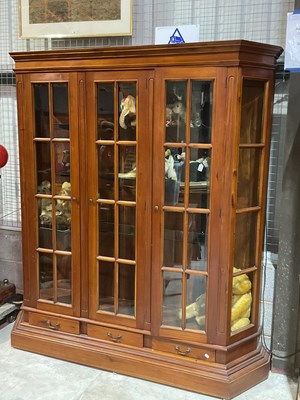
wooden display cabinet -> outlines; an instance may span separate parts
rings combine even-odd
[[[226,41],[172,46],[153,46],[12,53],[16,65],[21,176],[24,281],[24,304],[12,333],[12,345],[18,348],[228,399],[267,378],[269,369],[269,355],[260,344],[259,308],[261,273],[274,71],[281,48],[247,41]]]

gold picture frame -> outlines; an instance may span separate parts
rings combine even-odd
[[[106,36],[127,36],[132,34],[132,0],[110,0],[106,1],[92,0],[19,0],[19,36],[22,38],[66,38],[83,37]]]

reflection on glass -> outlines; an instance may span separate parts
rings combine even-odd
[[[36,156],[37,178],[37,193],[47,194],[51,194],[51,169],[50,146],[50,142],[36,142]]]
[[[119,167],[118,171],[119,183],[119,199],[121,200],[136,201],[136,146],[119,146]]]
[[[209,208],[209,200],[210,202],[209,194],[210,168],[211,151],[207,149],[198,149],[192,148],[191,153],[189,165],[189,206],[196,208],[202,208],[206,209]]]
[[[99,255],[103,256],[107,256],[114,257],[114,205],[101,203],[99,206]]]
[[[114,145],[98,145],[98,182],[99,198],[108,199],[114,199]]]
[[[135,206],[121,206],[120,204],[119,209],[119,258],[131,260],[135,260],[135,249],[136,227],[136,210]]]
[[[182,301],[182,272],[163,271],[163,298],[162,321],[163,325],[168,326],[181,327],[182,323],[180,316],[180,312]]]
[[[186,108],[187,86],[187,81],[166,81],[166,108],[165,112],[166,128],[166,142],[176,142],[178,143],[186,141]]]
[[[33,84],[34,103],[35,121],[35,137],[48,138],[50,137],[49,110],[49,97],[48,84]]]
[[[234,275],[232,285],[232,293],[231,316],[231,332],[236,332],[242,329],[247,327],[251,322],[252,293],[252,288],[253,274],[242,274],[238,275],[242,270],[235,268],[233,270]]]
[[[48,253],[38,253],[39,257],[38,256],[39,268],[39,286],[40,292],[39,296],[41,299],[53,301],[54,297],[54,293],[53,270],[53,255]]]
[[[196,330],[205,330],[206,322],[206,283],[207,277],[202,275],[191,274],[187,276],[186,306],[185,314],[186,322],[186,328]]]
[[[69,118],[68,83],[56,83],[52,85],[53,105],[53,136],[56,138],[69,138]]]
[[[243,269],[255,266],[256,254],[257,228],[257,212],[250,212],[246,213],[240,213],[236,214],[235,233],[234,261],[234,265],[236,268]]]
[[[55,181],[56,183],[55,194],[60,194],[60,190],[67,190],[67,182],[70,182],[70,142],[54,142],[55,162]],[[69,193],[65,195],[70,195]]]
[[[242,208],[258,206],[259,204],[259,191],[260,163],[261,149],[247,148],[240,148],[239,159],[238,175],[237,194],[237,208]]]
[[[206,271],[207,269],[207,261],[208,239],[207,231],[208,227],[208,218],[209,218],[207,214],[189,213],[188,216],[188,235],[187,258],[187,262],[188,268],[193,270]]]
[[[56,255],[57,265],[57,301],[61,303],[67,304],[71,304],[72,300],[72,294],[71,285],[72,283],[71,256],[67,255]]]
[[[97,84],[97,133],[98,131],[97,138],[101,140],[114,140],[114,83],[107,83],[101,82]]]
[[[211,143],[212,110],[213,85],[211,81],[192,81],[191,121],[190,124],[190,143]]]
[[[174,267],[172,266],[180,267],[182,266],[183,248],[183,213],[171,212],[164,212],[164,252],[163,265],[169,267]]]
[[[134,316],[135,294],[135,266],[131,265],[119,264],[119,286],[118,313],[127,315]]]
[[[247,143],[262,143],[262,127],[263,105],[265,85],[265,82],[244,79],[243,84],[242,109],[241,120],[240,143],[246,144]]]
[[[99,261],[98,266],[99,264],[99,309],[103,311],[114,312],[114,263],[103,261]]]
[[[119,102],[119,140],[123,140],[136,141],[136,114],[137,110],[136,97],[136,83],[129,83],[120,83],[118,88]]]

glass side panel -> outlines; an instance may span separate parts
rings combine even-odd
[[[165,205],[183,205],[184,201],[184,156],[181,148],[165,147],[165,161],[164,159],[165,167]]]
[[[192,81],[192,92],[191,111],[190,134],[190,143],[211,143],[212,112],[213,88],[213,81]]]
[[[181,327],[182,323],[180,318],[179,311],[181,307],[182,301],[182,272],[177,271],[163,271],[163,295],[162,318],[162,324],[166,326]]]
[[[231,332],[235,333],[245,328],[250,325],[251,321],[252,296],[253,278],[253,273],[241,274],[241,270],[234,268],[232,273],[234,273],[232,287],[231,310]]]
[[[56,255],[57,263],[57,301],[61,303],[68,304],[72,304],[72,285],[71,262],[71,255]]]
[[[35,133],[35,137],[46,138],[50,138],[50,132],[49,109],[49,88],[47,83],[41,84],[33,84],[34,108]]]
[[[137,106],[136,101],[136,83],[129,82],[127,83],[120,83],[118,86],[119,108],[119,120],[118,118],[119,126],[119,131],[118,136],[119,140],[134,141],[136,140],[136,116],[138,104]]]
[[[207,232],[209,216],[207,214],[189,213],[188,216],[188,234],[187,257],[187,266],[189,269],[201,271],[207,271],[207,263],[208,261],[207,257],[208,249],[208,234]]]
[[[69,104],[68,87],[68,83],[56,83],[52,85],[53,109],[53,137],[58,138],[69,138]]]
[[[265,87],[265,82],[259,81],[249,80],[245,79],[243,82],[242,109],[241,122],[240,144],[255,143],[262,143],[262,132],[263,110],[263,106]]]
[[[257,212],[236,213],[235,234],[234,259],[234,265],[236,268],[243,269],[252,267],[256,265],[256,255],[257,233]]]
[[[136,237],[136,206],[123,206],[119,205],[119,258],[126,259],[134,261],[135,259],[135,251],[136,243],[135,245]]]
[[[115,228],[114,219],[114,205],[108,204],[100,203],[98,207],[99,227],[99,252],[98,250],[100,256],[107,256],[114,257],[115,252],[114,249],[114,232]]]
[[[114,263],[105,261],[98,261],[99,271],[99,309],[105,311],[110,312],[114,312]]]
[[[106,199],[114,199],[114,145],[97,145],[98,153],[98,184],[99,198]]]
[[[166,81],[166,99],[165,122],[166,127],[165,136],[165,142],[174,142],[178,143],[186,141],[186,110],[187,88],[187,81]]]
[[[135,316],[134,304],[135,306],[135,265],[119,264],[119,277],[118,281],[119,285],[118,292],[118,313],[131,316]]]
[[[261,157],[261,148],[240,148],[239,155],[238,179],[237,188],[237,208],[242,208],[258,206],[259,204],[260,161]]]
[[[70,142],[54,142],[55,164],[55,181],[56,185],[55,190],[55,194],[61,195],[61,192],[69,194],[62,194],[71,196],[70,195],[71,186],[70,181],[70,169],[71,165],[70,152]]]
[[[163,265],[167,267],[182,267],[183,251],[183,213],[175,212],[164,212],[164,252]]]
[[[38,254],[39,270],[39,286],[40,290],[39,297],[42,299],[52,301],[54,300],[54,286],[53,263],[53,254],[39,252]]]
[[[134,201],[136,200],[136,146],[118,146],[119,152],[119,171],[118,175],[119,181],[119,200],[123,200]]]
[[[183,320],[183,314],[185,315],[186,324],[185,322],[186,329],[199,330],[205,331],[206,321],[206,283],[207,279],[205,275],[188,274],[187,277],[186,305],[185,314],[180,308],[179,315]]]
[[[97,84],[97,138],[100,140],[114,140],[114,83],[108,83],[102,82]]]
[[[210,167],[211,151],[207,149],[200,149],[192,148],[191,153],[189,165],[189,207],[197,208],[201,208],[208,209],[209,207],[210,195],[209,197],[210,177]]]
[[[37,193],[47,194],[51,194],[51,165],[50,146],[50,142],[35,142],[36,150],[36,157],[37,179]]]

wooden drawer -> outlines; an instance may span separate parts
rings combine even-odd
[[[208,362],[215,362],[215,350],[208,350],[204,348],[197,347],[187,344],[175,341],[165,341],[154,339],[152,341],[152,349],[173,354],[180,356]]]
[[[57,331],[66,332],[74,334],[80,334],[80,326],[79,321],[74,320],[60,317],[56,317],[45,314],[31,313],[30,311],[28,321],[30,325],[32,325],[48,329],[52,331]]]
[[[143,347],[143,335],[138,333],[126,331],[121,329],[114,329],[106,327],[99,326],[91,324],[88,324],[87,332],[88,336],[99,339],[104,340],[115,343],[133,346],[136,347]]]

